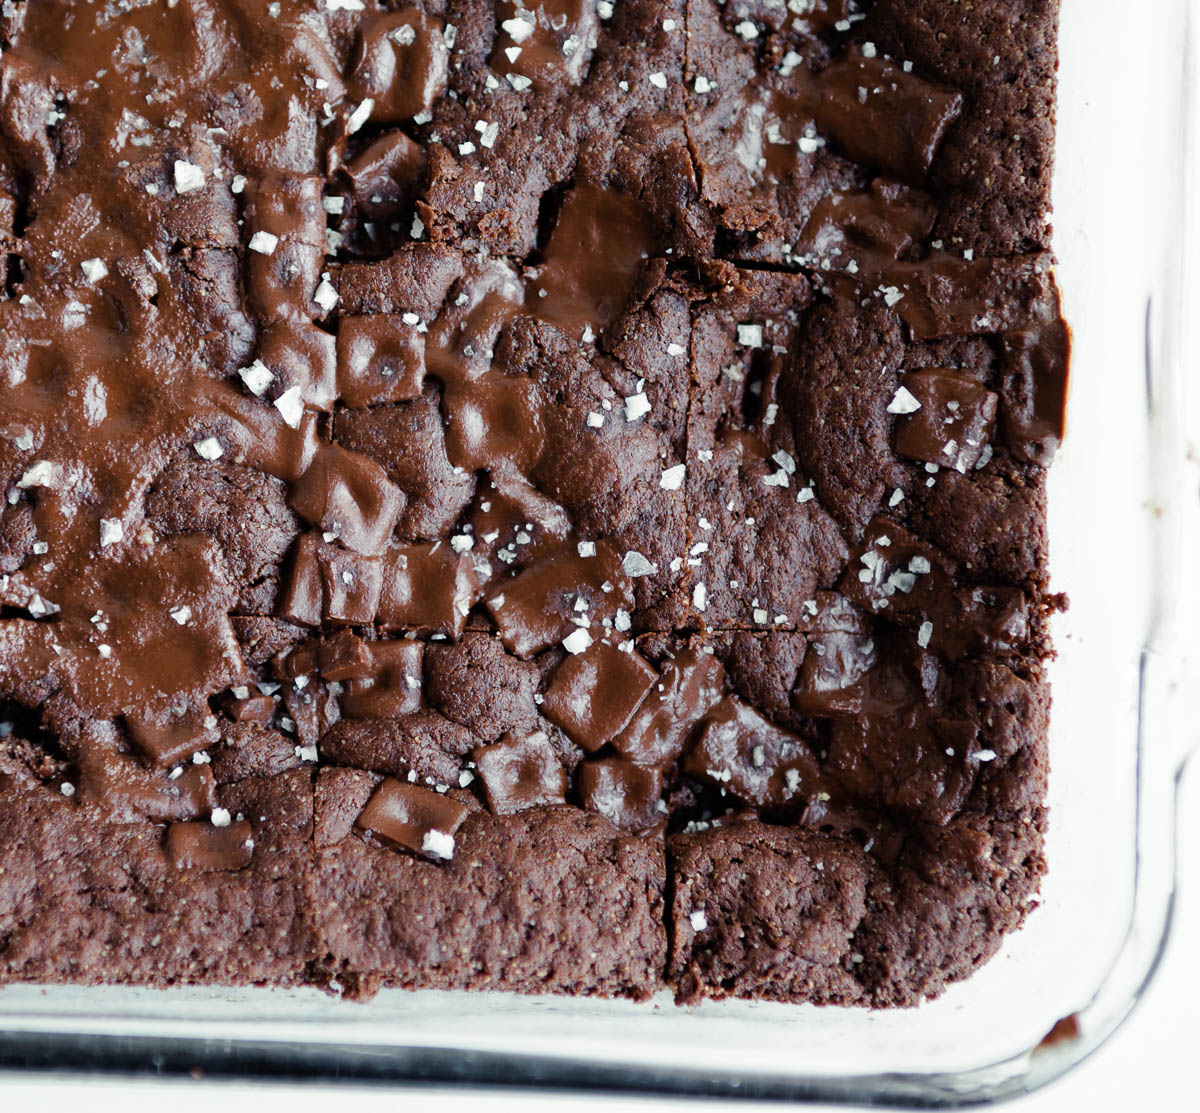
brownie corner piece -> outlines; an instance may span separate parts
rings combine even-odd
[[[0,982],[118,983],[160,987],[181,984],[304,984],[313,944],[304,891],[312,815],[310,775],[303,771],[218,788],[210,810],[194,818],[152,823],[111,800],[89,803],[60,772],[45,783],[30,772],[25,757],[10,746],[0,762],[0,821],[4,842],[0,880]]]
[[[981,0],[960,6],[952,19],[938,0],[876,0],[857,34],[874,42],[877,50],[909,61],[916,70],[964,93],[962,116],[950,127],[930,173],[929,187],[940,210],[934,233],[953,245],[988,255],[1011,255],[1045,250],[1049,247],[1057,83],[1060,0],[1023,0],[1018,4],[994,4]]]

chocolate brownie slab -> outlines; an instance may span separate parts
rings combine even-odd
[[[877,1006],[908,1004],[969,973],[1023,917],[1043,871],[1049,613],[1044,472],[1060,442],[1068,347],[1048,252],[1057,7],[1052,1],[920,3],[605,0],[394,3],[375,0],[182,0],[166,9],[18,0],[0,11],[0,365],[6,398],[0,439],[0,981],[312,983],[362,998],[384,985],[620,995],[741,996]]]

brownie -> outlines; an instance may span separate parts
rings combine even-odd
[[[0,10],[0,361],[5,395],[0,454],[0,982],[313,985],[360,1000],[387,986],[648,998],[665,989],[683,1004],[721,996],[875,1007],[913,1005],[972,973],[1026,917],[1045,870],[1048,617],[1064,604],[1047,580],[1046,472],[1061,439],[1069,346],[1050,255],[1057,2],[574,0],[569,3],[232,0],[132,8],[23,0]]]

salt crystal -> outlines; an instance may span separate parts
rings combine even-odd
[[[892,414],[903,415],[914,413],[921,408],[921,403],[907,388],[902,385],[897,388],[894,398],[887,407],[887,412]]]
[[[199,166],[184,160],[174,160],[174,174],[176,193],[181,194],[204,187],[205,177],[203,169]]]
[[[81,269],[85,278],[89,283],[94,284],[107,276],[109,272],[105,263],[98,258],[92,258],[81,262]]]
[[[455,844],[454,835],[434,829],[425,833],[422,840],[422,850],[434,856],[448,861],[453,858]]]
[[[684,481],[686,466],[682,463],[663,470],[660,479],[660,488],[672,491],[680,489]]]
[[[223,454],[223,448],[219,441],[214,437],[210,436],[194,444],[194,448],[198,455],[205,460],[214,461],[220,458]]]
[[[278,237],[272,233],[260,230],[254,233],[249,241],[248,246],[251,251],[268,256],[273,254],[278,244]]]

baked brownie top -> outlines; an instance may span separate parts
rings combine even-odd
[[[1038,877],[1048,649],[1044,473],[1061,436],[1068,345],[1048,255],[1056,3],[858,4],[851,0],[569,0],[380,4],[372,0],[182,0],[166,5],[14,0],[0,11],[0,238],[3,242],[0,566],[0,830],[23,847],[0,917],[0,955],[10,977],[154,980],[149,951],[88,958],[84,941],[102,937],[75,840],[116,825],[104,860],[137,874],[137,906],[201,908],[158,953],[166,979],[462,985],[646,995],[667,977],[684,997],[727,992],[842,1001],[902,1002],[968,970],[1020,916]],[[967,866],[939,891],[976,894],[980,926],[939,959],[926,948],[893,970],[887,956],[942,906],[918,882],[967,826],[1014,864],[1002,909]],[[213,928],[222,901],[241,910],[237,937],[273,960],[199,961],[188,942]],[[41,861],[55,863],[60,917],[32,885]],[[761,898],[762,879],[779,870],[792,890],[779,906]],[[698,923],[719,918],[732,934],[705,944]]]

